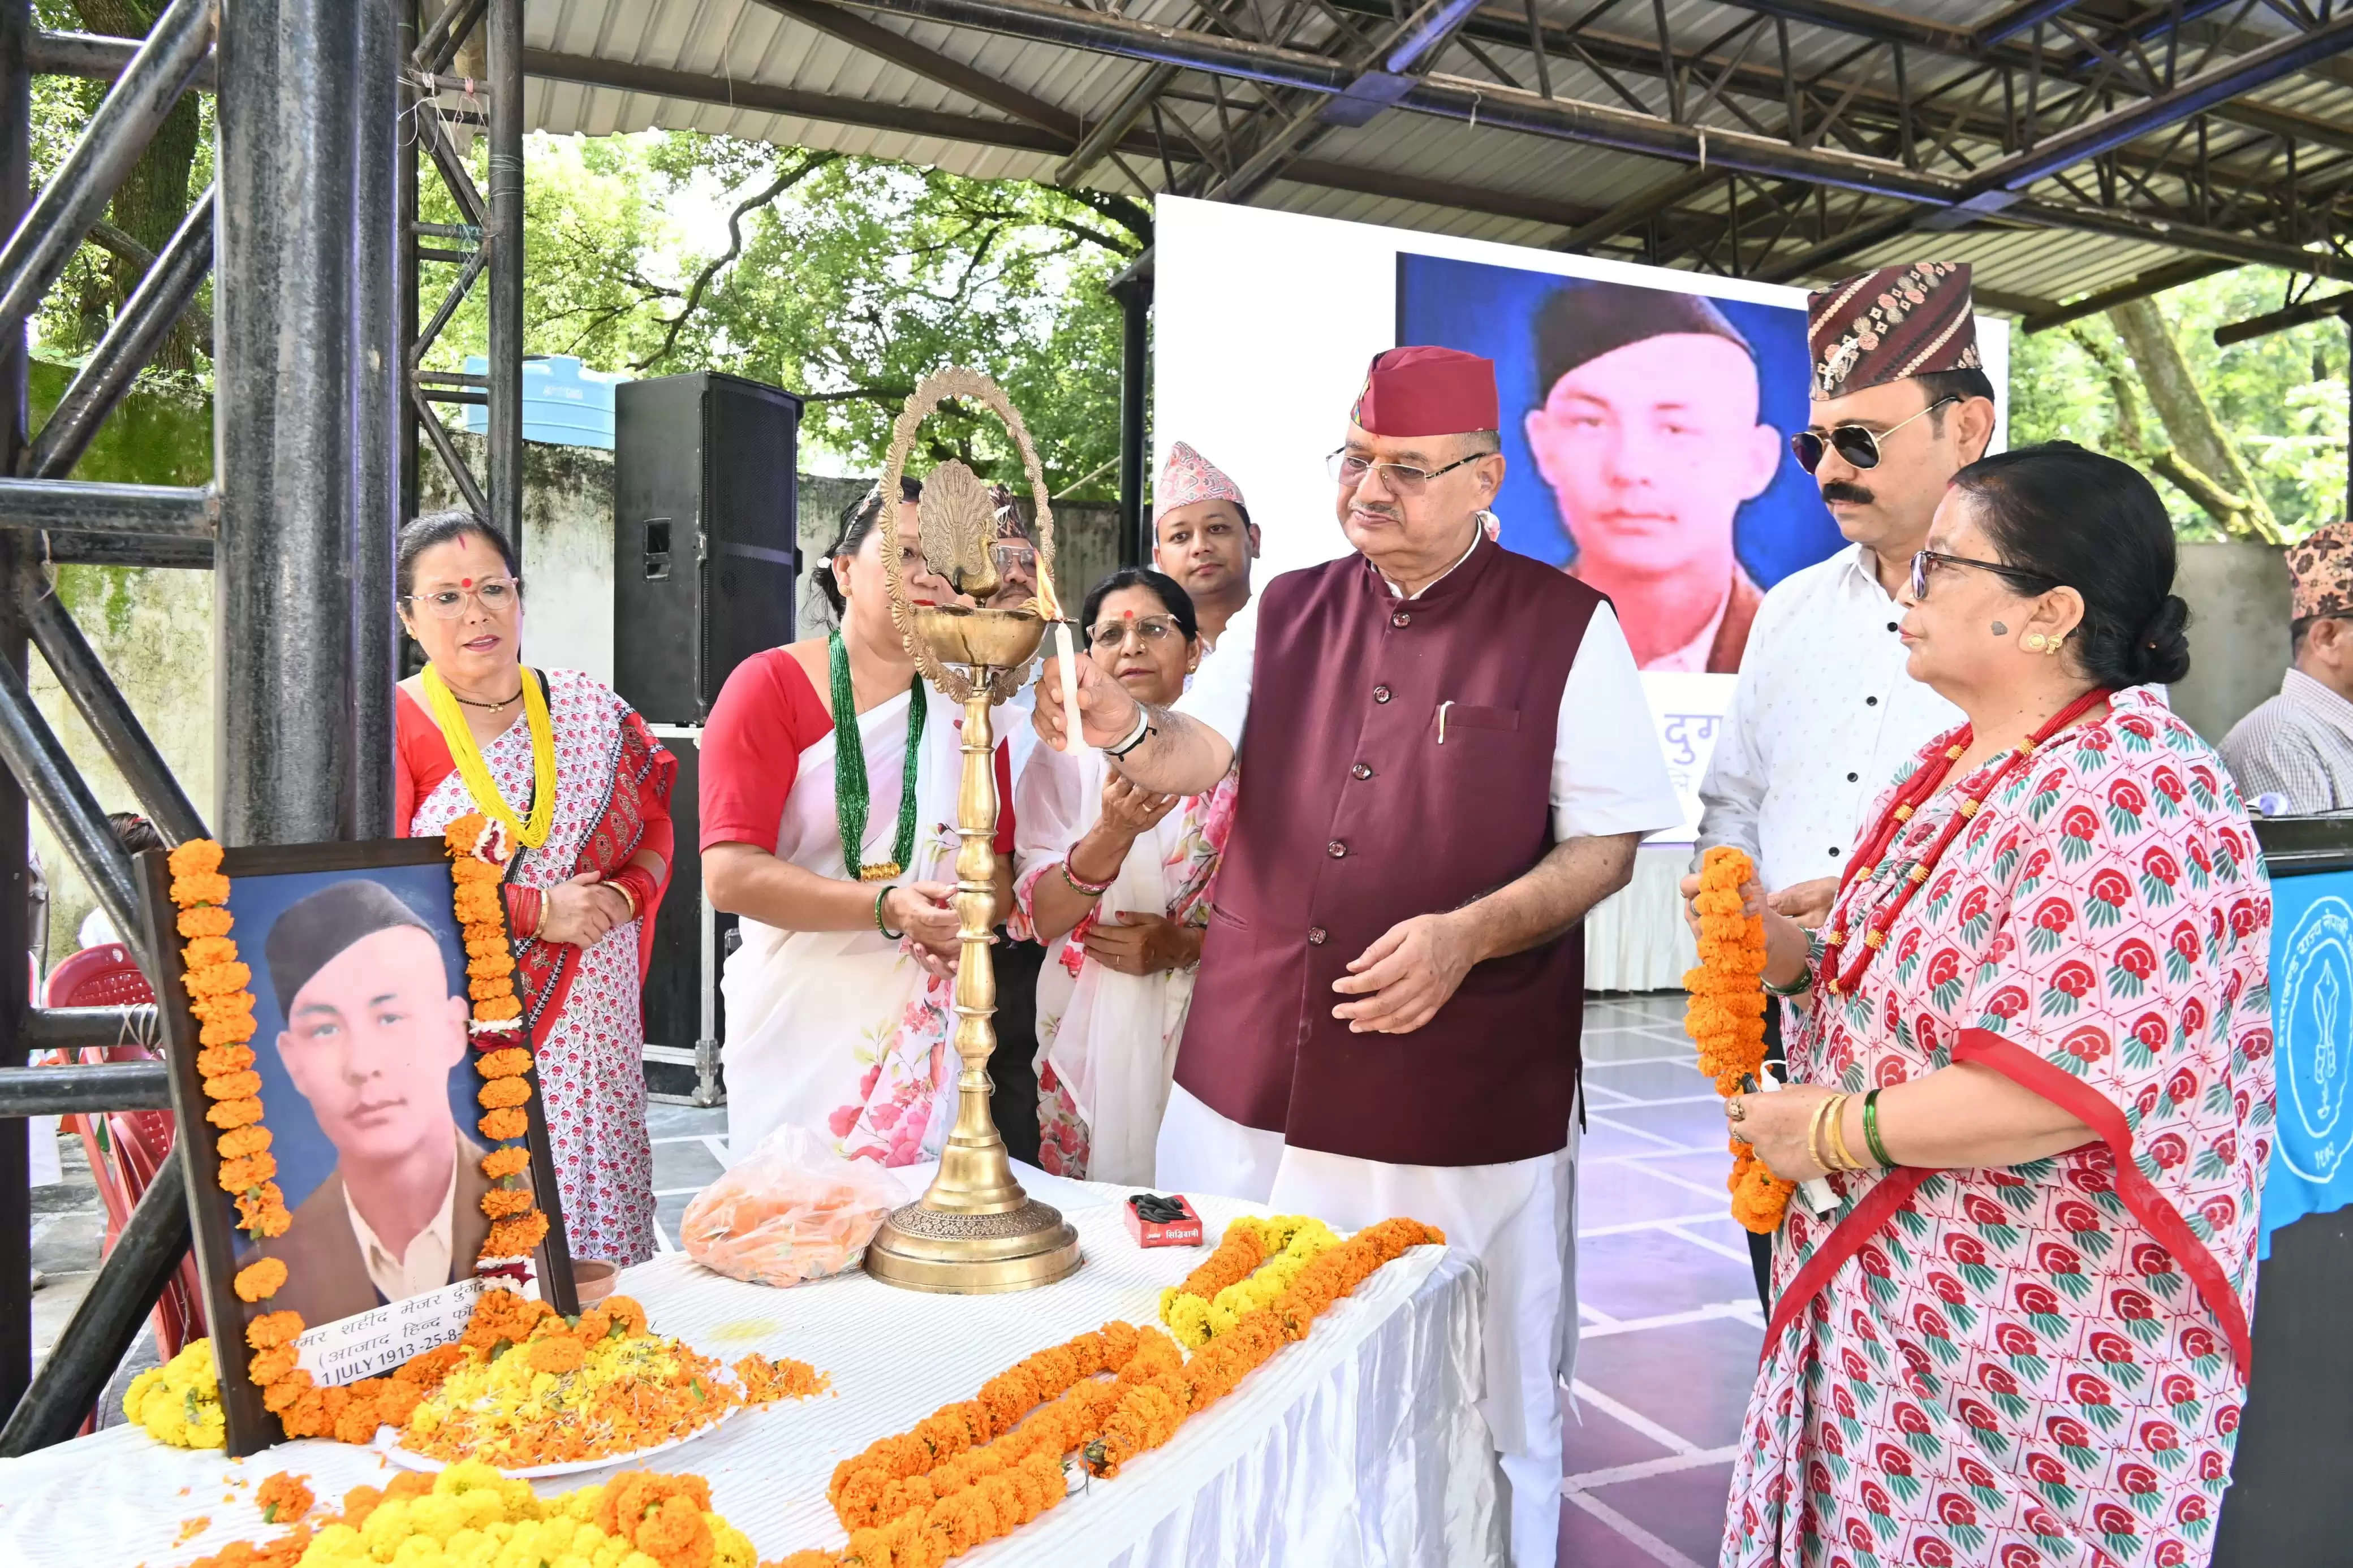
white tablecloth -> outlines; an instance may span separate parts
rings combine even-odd
[[[1496,1468],[1479,1415],[1479,1271],[1466,1253],[1422,1247],[1385,1268],[1161,1448],[962,1561],[974,1563],[1213,1568],[1237,1563],[1422,1565],[1501,1563]],[[715,1509],[751,1537],[765,1560],[844,1541],[824,1496],[836,1462],[976,1388],[1017,1359],[1113,1319],[1154,1321],[1159,1288],[1178,1281],[1204,1255],[1193,1248],[1139,1250],[1124,1233],[1112,1188],[1055,1182],[1049,1200],[1094,1199],[1069,1209],[1087,1260],[1071,1279],[1031,1293],[958,1298],[895,1290],[858,1273],[786,1290],[733,1282],[671,1253],[624,1273],[621,1288],[645,1303],[654,1327],[729,1361],[751,1350],[807,1361],[832,1376],[834,1394],[741,1414],[722,1429],[655,1458],[649,1467],[709,1478]],[[303,1474],[326,1507],[353,1485],[386,1480],[377,1455],[319,1439],[294,1443],[240,1462],[164,1447],[126,1426],[0,1464],[0,1563],[35,1568],[172,1568],[234,1540],[273,1537],[248,1500],[261,1479],[281,1468]],[[1211,1235],[1250,1205],[1197,1198]],[[549,1494],[606,1479],[599,1473],[537,1484]],[[210,1525],[177,1545],[183,1521],[199,1516]]]
[[[1689,868],[1694,847],[1688,843],[1645,845],[1638,849],[1630,885],[1595,908],[1585,922],[1587,947],[1586,987],[1593,991],[1638,992],[1681,989],[1684,972],[1697,963],[1695,942],[1682,917],[1679,883]]]

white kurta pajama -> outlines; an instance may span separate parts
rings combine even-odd
[[[1483,1349],[1485,1394],[1480,1406],[1511,1488],[1511,1558],[1519,1568],[1550,1568],[1556,1556],[1563,1447],[1559,1390],[1573,1364],[1577,1330],[1573,1284],[1575,1126],[1564,1125],[1557,1152],[1497,1164],[1438,1166],[1381,1163],[1291,1145],[1281,1132],[1244,1125],[1220,1114],[1179,1086],[1173,1090],[1158,1138],[1155,1184],[1161,1191],[1208,1193],[1253,1200],[1350,1229],[1402,1214],[1441,1227],[1451,1244],[1477,1254],[1484,1275]],[[1593,610],[1562,689],[1549,786],[1555,839],[1662,831],[1683,819],[1621,627],[1605,605]],[[1260,603],[1256,597],[1230,624],[1177,709],[1239,745],[1250,702]],[[1271,787],[1246,772],[1242,787]]]

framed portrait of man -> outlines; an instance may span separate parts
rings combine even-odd
[[[218,1184],[219,1157],[197,1064],[200,1026],[189,1010],[165,855],[151,851],[137,861],[151,943],[164,969],[161,1000],[198,1266],[233,1454],[278,1441],[278,1425],[246,1376],[245,1324],[264,1310],[293,1310],[303,1319],[302,1365],[325,1385],[385,1372],[470,1308],[479,1255],[491,1230],[483,1159],[498,1144],[482,1134],[464,936],[453,909],[451,871],[438,838],[226,849],[222,862],[239,960],[251,969],[254,1070],[290,1225],[283,1235],[259,1240],[237,1228],[237,1201]],[[529,1269],[543,1298],[566,1312],[576,1310],[536,1074],[527,1074],[527,1181],[550,1226]],[[286,1280],[268,1301],[248,1304],[233,1289],[237,1271],[266,1258],[284,1263]]]

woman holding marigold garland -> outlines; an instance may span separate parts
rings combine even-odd
[[[529,671],[521,664],[522,593],[512,545],[469,511],[420,516],[401,532],[396,563],[402,624],[427,655],[427,668],[399,686],[395,833],[427,837],[472,811],[506,823],[517,854],[503,890],[521,996],[551,1134],[568,1247],[572,1257],[638,1263],[655,1252],[650,1150],[644,1121],[642,983],[673,850],[669,800],[677,763],[617,694],[576,670]]]
[[[2062,442],[1982,459],[1954,479],[1904,596],[1910,673],[1960,707],[1970,722],[1934,741],[1877,805],[1816,945],[1788,920],[1766,912],[1767,985],[1805,998],[1788,1051],[1793,1088],[1727,1100],[1729,1125],[1783,1178],[1828,1177],[1839,1208],[1819,1219],[1793,1200],[1775,1253],[1776,1304],[1739,1449],[1721,1561],[1729,1568],[1871,1564],[2191,1568],[2207,1563],[2247,1382],[2259,1202],[2274,1103],[2265,942],[2271,905],[2253,837],[2224,767],[2155,689],[2189,668],[2170,524],[2149,482],[2126,465]]]

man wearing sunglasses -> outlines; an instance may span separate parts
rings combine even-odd
[[[1577,1317],[1569,1270],[1585,912],[1628,880],[1637,841],[1681,816],[1625,636],[1600,594],[1546,564],[1499,548],[1483,525],[1504,469],[1493,363],[1450,349],[1409,346],[1376,356],[1330,468],[1348,556],[1269,580],[1233,622],[1175,709],[1144,708],[1092,660],[1078,661],[1084,733],[1134,784],[1166,795],[1208,790],[1240,758],[1235,807],[1156,1154],[1157,1186],[1241,1197],[1351,1226],[1402,1212],[1439,1226],[1485,1264],[1485,1420],[1509,1484],[1512,1556],[1524,1568],[1550,1568],[1557,1548],[1562,1449],[1559,1380],[1573,1352]],[[1061,739],[1060,704],[1040,701],[1036,724],[1050,744]]]
[[[1751,854],[1772,908],[1810,929],[1827,919],[1863,815],[1897,770],[1939,731],[1961,721],[1957,710],[1905,674],[1898,599],[1951,476],[1984,454],[1995,426],[1995,405],[1975,338],[1968,264],[1926,263],[1878,268],[1809,296],[1809,339],[1814,378],[1810,424],[1789,442],[1851,545],[1774,585],[1758,611],[1701,795],[1700,846],[1736,845]],[[1759,1298],[1768,1296],[1770,1237],[1750,1237]],[[1768,1043],[1778,1063],[1778,1008],[1768,1010]]]

